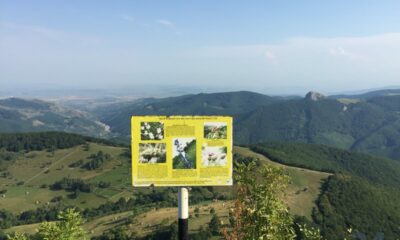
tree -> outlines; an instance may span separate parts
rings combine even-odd
[[[236,172],[235,176],[237,197],[234,208],[230,211],[230,221],[232,228],[223,230],[224,238],[230,240],[242,240],[264,239],[285,240],[296,239],[293,217],[289,213],[288,209],[282,200],[282,194],[289,182],[289,178],[284,173],[282,168],[266,165],[258,166],[254,160],[244,164],[237,164],[235,168]],[[302,239],[318,239],[319,233],[312,229],[303,228],[306,233]]]
[[[85,232],[82,227],[84,221],[78,212],[74,209],[68,209],[65,211],[61,211],[58,215],[58,222],[44,222],[40,224],[38,232],[40,239],[47,240],[82,240],[86,239]]]
[[[214,235],[219,235],[220,233],[220,221],[219,217],[215,214],[214,213],[208,225],[210,232]]]

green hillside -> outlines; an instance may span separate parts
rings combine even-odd
[[[286,165],[299,166],[310,169],[323,170],[335,173],[326,180],[321,187],[322,191],[316,202],[317,206],[313,211],[312,217],[314,221],[320,228],[327,239],[343,239],[345,231],[351,228],[361,236],[365,236],[370,239],[383,234],[386,239],[395,239],[400,237],[400,203],[399,199],[400,195],[400,164],[395,160],[374,157],[369,155],[332,148],[324,146],[299,143],[266,143],[252,145],[251,149],[267,156],[271,159]]]
[[[235,141],[245,144],[269,141],[283,141],[300,142],[320,144],[352,150],[365,152],[388,157],[395,159],[400,159],[400,112],[396,110],[400,104],[400,98],[389,96],[385,97],[385,101],[372,99],[367,102],[343,103],[339,101],[330,99],[320,99],[315,101],[309,99],[295,100],[282,102],[266,106],[260,107],[250,113],[241,115],[236,119],[235,130]]]
[[[266,155],[271,159],[286,165],[297,166],[310,169],[339,173],[340,172],[360,177],[366,179],[375,184],[380,184],[386,186],[396,187],[400,186],[400,163],[394,160],[377,157],[365,154],[352,152],[324,146],[299,143],[276,143],[271,143],[255,144],[250,147],[253,151]]]
[[[61,131],[70,132],[99,137],[107,137],[111,135],[107,126],[98,121],[92,116],[86,112],[76,110],[63,107],[52,103],[39,100],[31,100],[15,98],[9,98],[7,99],[0,99],[0,133],[29,132],[52,131]]]
[[[126,136],[130,134],[130,117],[133,115],[234,115],[250,111],[260,106],[267,105],[281,100],[284,98],[276,97],[272,97],[261,94],[250,92],[243,91],[239,92],[216,93],[206,94],[202,94],[188,95],[158,99],[144,99],[131,103],[133,104],[115,105],[96,109],[97,114],[102,121],[111,126],[111,130]]]
[[[368,182],[361,178],[350,176],[334,175],[325,182],[322,187],[322,192],[317,201],[317,207],[313,213],[313,218],[322,231],[322,234],[328,239],[344,239],[344,234],[350,227],[362,239],[383,239],[378,237],[384,237],[384,239],[397,239],[400,237],[400,203],[398,200],[400,197],[400,192],[399,188],[382,188]]]
[[[176,216],[176,188],[147,188],[133,189],[130,184],[130,159],[123,148],[90,142],[63,149],[22,152],[15,152],[11,161],[1,172],[0,187],[4,195],[0,200],[1,206],[5,207],[0,213],[8,224],[1,227],[12,227],[7,232],[18,231],[32,233],[36,227],[35,223],[47,220],[54,220],[56,210],[69,206],[79,207],[88,221],[85,227],[93,237],[120,227],[129,233],[136,233],[140,236],[151,234],[172,224]],[[327,239],[341,239],[345,231],[350,227],[370,238],[382,232],[390,239],[395,236],[399,236],[397,225],[399,217],[400,204],[397,200],[400,195],[398,184],[399,164],[395,161],[347,151],[316,145],[289,143],[270,143],[250,146],[255,152],[245,147],[234,147],[234,159],[241,162],[255,159],[260,164],[270,164],[283,167],[292,180],[284,196],[292,214],[305,217],[315,222]],[[231,188],[192,188],[190,195],[192,217],[196,208],[200,209],[198,216],[191,219],[191,233],[197,233],[210,219],[209,210],[214,207],[222,220],[227,222],[227,210],[232,203]],[[101,166],[93,170],[88,170],[84,165],[99,156],[99,151],[109,155]],[[334,174],[306,169],[330,170]]]

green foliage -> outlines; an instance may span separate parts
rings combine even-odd
[[[220,233],[220,229],[221,225],[220,220],[218,216],[219,215],[213,214],[211,219],[208,225],[209,231],[210,231],[212,235],[219,235]]]
[[[44,240],[86,240],[86,234],[82,226],[84,222],[79,212],[74,209],[68,209],[65,211],[60,211],[57,216],[58,221],[54,222],[42,222],[39,226],[38,233],[33,236],[33,239]],[[28,240],[28,237],[24,234],[16,233],[8,236],[8,240]]]
[[[57,217],[59,221],[55,222],[47,222],[41,223],[39,227],[38,234],[42,240],[81,240],[86,239],[86,234],[82,227],[84,221],[81,216],[79,212],[78,212],[73,209],[68,209],[63,212],[63,211],[59,213]]]
[[[22,150],[27,151],[50,149],[61,149],[68,148],[82,144],[86,142],[84,137],[79,135],[56,132],[43,132],[39,133],[22,133],[4,134],[0,134],[0,148],[4,148],[9,151],[18,152]]]
[[[28,237],[26,235],[19,233],[15,233],[11,235],[8,235],[7,238],[9,240],[28,240]]]
[[[60,180],[51,185],[51,189],[54,190],[65,190],[71,192],[79,191],[88,193],[92,191],[92,185],[84,182],[84,181],[80,179],[64,178]]]
[[[83,144],[85,144],[87,141],[92,142],[103,143],[111,145],[119,145],[106,140],[93,138],[71,133],[59,132],[37,132],[35,133],[14,133],[0,134],[0,149],[3,148],[11,152],[15,152],[24,151],[28,152],[31,151],[52,150],[69,148]]]
[[[173,169],[186,169],[190,168],[191,169],[195,169],[196,167],[196,140],[193,140],[187,144],[184,149],[186,158],[189,164],[189,165],[183,160],[183,156],[181,155],[175,156],[173,159]]]
[[[308,225],[299,225],[297,226],[298,228],[297,239],[302,240],[300,239],[307,240],[323,240],[323,238],[319,229],[318,228],[310,227],[306,226]]]
[[[97,169],[101,167],[105,164],[105,162],[111,159],[111,155],[107,153],[104,154],[103,151],[99,150],[96,154],[89,155],[89,159],[92,159],[84,165],[82,167],[88,170],[92,170]]]
[[[0,209],[0,228],[3,229],[13,226],[17,220],[15,216],[11,213],[4,209]]]
[[[231,218],[230,222],[233,223],[233,230],[224,230],[224,236],[228,239],[282,239],[282,240],[295,239],[295,233],[292,226],[293,220],[282,200],[282,191],[286,188],[289,181],[288,177],[284,174],[283,169],[271,166],[263,166],[257,169],[255,163],[252,162],[247,165],[241,165],[236,169],[237,193],[237,200],[235,204],[235,214],[231,214]],[[254,177],[255,175],[260,177],[261,181]]]

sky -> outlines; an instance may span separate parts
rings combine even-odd
[[[0,89],[123,89],[138,88],[142,86],[190,88],[224,90],[249,90],[272,94],[297,94],[313,90],[328,93],[369,89],[400,85],[400,1],[343,0],[329,1],[306,0],[292,1],[287,0],[273,1],[206,0],[198,1],[151,0],[111,1],[92,0],[44,1],[0,0]]]

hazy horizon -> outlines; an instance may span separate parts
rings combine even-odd
[[[284,97],[289,96],[295,96],[304,97],[308,92],[313,91],[318,92],[326,96],[341,95],[354,95],[381,90],[400,89],[400,86],[388,86],[376,88],[352,90],[333,92],[324,92],[317,89],[309,89],[305,91],[293,91],[283,92],[268,91],[268,89],[227,89],[211,88],[195,86],[189,87],[181,87],[164,85],[160,88],[155,88],[151,86],[141,86],[141,88],[118,88],[112,89],[66,88],[39,89],[35,90],[29,89],[20,89],[0,90],[0,99],[8,98],[12,97],[29,99],[58,100],[64,99],[67,100],[112,98],[128,99],[151,98],[158,98],[178,96],[189,94],[212,93],[231,92],[248,91],[273,96],[280,96]]]

